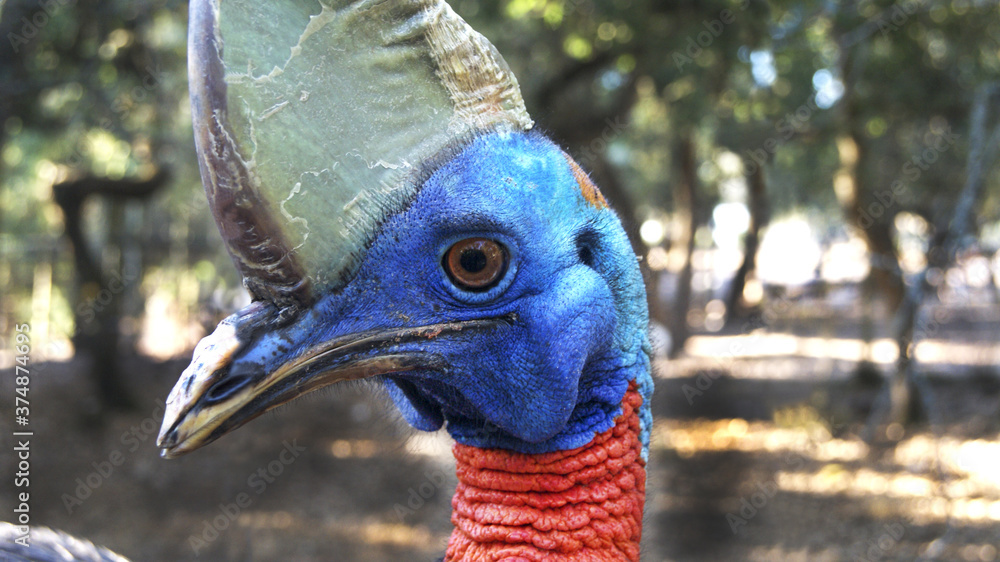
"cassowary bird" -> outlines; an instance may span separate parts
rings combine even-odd
[[[492,45],[439,0],[288,0],[267,2],[194,0],[190,4],[189,75],[198,158],[210,208],[254,302],[225,320],[196,347],[193,360],[170,393],[158,443],[167,459],[194,451],[280,404],[337,381],[371,379],[383,386],[409,425],[430,432],[445,427],[453,438],[458,485],[452,501],[454,527],[444,560],[639,560],[652,387],[644,289],[638,265],[619,220],[585,172],[564,151],[532,128],[514,76]]]
[[[447,429],[453,438],[458,480],[446,560],[638,560],[652,394],[645,295],[637,260],[618,219],[584,171],[565,152],[532,128],[514,76],[493,46],[440,0],[289,0],[268,2],[193,0],[190,7],[189,73],[197,151],[211,210],[254,302],[222,322],[196,349],[193,360],[170,394],[158,444],[168,459],[195,450],[293,398],[339,381],[372,378],[382,384],[406,421],[419,430]]]

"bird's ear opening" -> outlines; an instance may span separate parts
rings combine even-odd
[[[390,378],[385,381],[385,387],[390,397],[406,422],[415,428],[424,431],[438,431],[443,425],[444,419],[441,407],[423,397],[413,384],[405,380],[397,378]]]
[[[577,234],[575,238],[575,243],[579,260],[585,266],[596,269],[596,264],[599,239],[599,235],[590,228],[586,228]]]

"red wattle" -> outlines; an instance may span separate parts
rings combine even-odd
[[[484,449],[458,444],[452,446],[457,466],[458,485],[452,501],[454,530],[450,538],[445,560],[450,562],[465,561],[638,561],[645,490],[645,464],[641,456],[638,412],[642,399],[632,381],[623,399],[622,414],[616,418],[613,427],[595,437],[589,444],[572,450],[533,455],[497,449]]]

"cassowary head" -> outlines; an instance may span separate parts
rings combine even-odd
[[[644,292],[635,257],[618,220],[589,178],[565,152],[532,128],[514,78],[496,51],[440,1],[300,2],[191,2],[190,74],[196,136],[203,181],[222,234],[255,302],[224,322],[196,348],[194,359],[171,393],[159,441],[165,457],[174,457],[205,445],[268,410],[312,390],[344,380],[373,379],[383,385],[408,423],[421,430],[447,429],[456,441],[460,485],[450,559],[479,559],[498,541],[476,530],[508,529],[498,542],[530,552],[594,552],[609,546],[636,558],[651,393]],[[558,540],[531,538],[551,531],[497,503],[495,519],[461,511],[463,491],[484,488],[512,496],[528,491],[559,494],[560,500],[533,510],[582,506],[587,522],[562,512],[572,532]],[[620,530],[579,535],[603,517]],[[593,511],[587,496],[573,485],[600,495],[604,517]],[[538,477],[546,473],[561,475],[569,487]]]

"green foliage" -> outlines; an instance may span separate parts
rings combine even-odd
[[[122,243],[140,244],[146,265],[165,261],[178,252],[177,235],[183,234],[184,256],[211,256],[212,261],[228,261],[205,207],[193,149],[186,75],[186,3],[173,1],[132,1],[89,2],[14,0],[4,3],[0,19],[0,165],[0,214],[0,250],[9,272],[1,278],[6,305],[3,321],[33,319],[32,298],[37,299],[37,265],[51,261],[54,265],[50,310],[54,335],[72,334],[72,304],[102,288],[92,288],[75,298],[72,255],[62,238],[64,218],[53,198],[53,185],[86,177],[142,180],[161,170],[169,170],[172,181],[153,201],[129,204],[138,209],[141,219],[124,226],[112,223],[121,218],[102,197],[91,197],[84,208],[84,226],[92,251],[110,272],[122,267]],[[229,268],[221,268],[230,287],[239,285]],[[172,263],[182,273],[188,263]],[[215,279],[205,289],[219,285]]]
[[[793,1],[779,2],[735,1],[658,3],[640,0],[513,0],[498,3],[465,1],[457,8],[495,40],[526,86],[529,109],[575,149],[600,136],[599,120],[589,124],[587,116],[616,112],[631,123],[623,138],[615,139],[624,156],[615,157],[636,200],[668,206],[669,149],[677,136],[691,130],[705,139],[704,147],[719,146],[748,158],[766,152],[774,204],[780,209],[807,206],[830,212],[839,204],[832,191],[832,178],[839,164],[836,140],[854,127],[864,130],[872,156],[863,172],[868,186],[887,186],[899,175],[903,165],[926,149],[930,137],[946,129],[965,136],[972,93],[977,85],[996,78],[1000,67],[1000,31],[996,6],[960,0],[942,3],[868,1],[852,4]],[[943,185],[961,183],[967,146],[944,152],[939,161],[914,182],[909,194],[892,212],[928,213]],[[840,95],[825,100],[815,84],[825,78]],[[712,198],[718,186],[706,184],[706,197]],[[768,65],[773,76],[754,76]],[[857,111],[848,115],[847,98]]]

